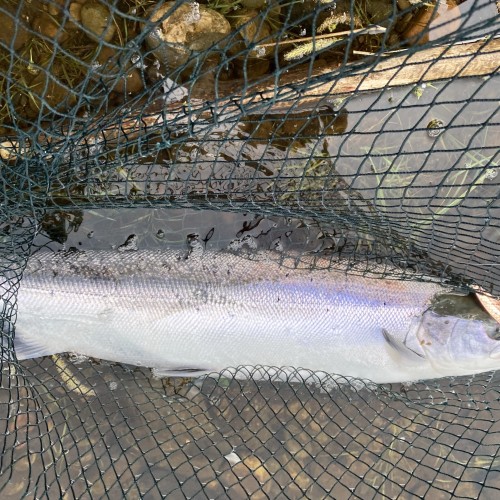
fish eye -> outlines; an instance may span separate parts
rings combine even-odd
[[[490,338],[492,338],[494,340],[500,340],[500,326],[497,326],[491,333]]]

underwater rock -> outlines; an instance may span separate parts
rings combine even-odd
[[[155,8],[152,12],[149,21],[158,25],[151,30],[151,23],[146,23],[143,30],[147,32],[146,43],[161,63],[170,69],[178,68],[185,64],[193,51],[198,52],[204,51],[222,39],[231,32],[231,26],[224,16],[209,8],[196,2],[183,4],[173,11],[176,2],[168,2],[159,8]]]
[[[88,35],[98,41],[104,41],[108,42],[113,38],[116,28],[113,17],[109,9],[104,5],[96,1],[90,1],[83,5],[80,12],[82,25],[89,31]]]

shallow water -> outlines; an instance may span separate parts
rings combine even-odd
[[[95,498],[104,495],[132,498],[195,498],[280,498],[345,498],[349,496],[368,498],[409,494],[436,497],[495,498],[500,470],[500,412],[498,375],[486,374],[470,378],[444,379],[435,383],[389,387],[339,385],[331,379],[318,380],[313,374],[304,384],[285,384],[269,381],[239,381],[225,377],[204,379],[193,386],[180,381],[176,384],[152,379],[144,369],[80,360],[71,362],[65,355],[22,364],[27,381],[35,383],[33,390],[19,390],[32,398],[11,406],[10,416],[4,415],[0,422],[11,431],[6,437],[7,451],[3,456],[1,481],[5,498],[20,498],[23,491],[30,497]],[[7,403],[9,391],[1,389],[0,400]],[[31,409],[29,421],[24,418],[27,405]]]

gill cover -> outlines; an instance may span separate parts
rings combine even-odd
[[[500,325],[494,319],[473,319],[454,316],[440,315],[430,309],[423,314],[417,333],[417,340],[426,357],[436,370],[444,373],[455,371],[457,367],[470,369],[477,372],[500,368],[500,346],[499,333]]]

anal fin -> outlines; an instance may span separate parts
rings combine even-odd
[[[173,369],[151,368],[152,376],[159,379],[164,378],[172,377],[177,378],[181,377],[186,378],[196,378],[210,373],[214,370],[199,368],[183,368]]]

